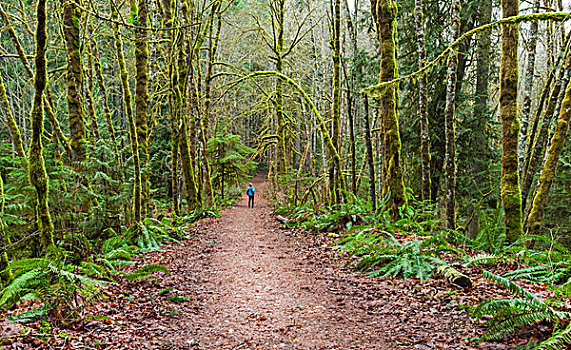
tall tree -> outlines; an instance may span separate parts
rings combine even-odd
[[[522,204],[518,168],[518,140],[520,129],[517,106],[518,90],[518,48],[519,36],[518,23],[503,23],[502,28],[502,53],[500,73],[500,117],[502,125],[502,154],[501,191],[502,203],[504,208],[507,240],[512,243],[522,235]],[[502,13],[504,18],[519,15],[519,0],[502,0]]]
[[[44,130],[43,124],[44,120],[44,115],[42,109],[42,98],[46,85],[47,76],[46,65],[46,45],[47,41],[46,20],[46,0],[38,0],[36,10],[37,27],[36,28],[36,53],[34,61],[35,65],[34,82],[34,94],[31,112],[31,137],[28,160],[28,172],[31,185],[34,187],[36,195],[36,210],[37,224],[40,231],[40,243],[44,251],[48,251],[49,247],[54,245],[53,235],[54,229],[48,205],[49,191],[47,174],[43,154],[42,137]]]
[[[139,158],[143,169],[149,161],[148,130],[148,106],[149,96],[148,92],[149,88],[148,59],[148,39],[147,20],[149,15],[148,0],[138,0],[136,5],[135,0],[131,0],[131,12],[138,28],[136,32],[135,51],[135,65],[136,69],[135,82],[135,121]],[[149,204],[149,187],[148,176],[145,172],[141,172],[141,208],[145,213]]]
[[[340,111],[341,97],[341,10],[341,0],[333,0],[332,6],[333,10],[332,19],[332,38],[331,42],[333,51],[332,62],[333,60],[333,85],[332,108],[332,137],[333,143],[336,148],[338,153],[341,154],[341,115]],[[339,179],[344,175],[341,173],[336,173],[334,165],[330,164],[330,188],[331,198],[336,203],[340,203],[340,193],[337,188],[339,184]]]
[[[522,168],[525,154],[526,144],[528,134],[527,133],[531,109],[533,82],[534,84],[535,67],[536,53],[539,24],[537,20],[530,23],[530,30],[527,51],[527,64],[524,83],[524,90],[523,103],[521,111],[521,128],[519,137],[518,148],[520,178],[523,182],[523,173]],[[533,8],[533,12],[538,13],[540,6],[540,0],[534,0]]]
[[[543,224],[544,213],[550,191],[554,181],[558,163],[565,143],[568,139],[567,135],[568,131],[571,114],[571,83],[568,83],[565,90],[565,94],[563,99],[559,116],[554,134],[551,140],[551,145],[547,153],[547,157],[539,179],[537,190],[535,195],[530,213],[527,219],[526,230],[526,234],[540,234],[539,230]],[[568,68],[571,64],[568,59],[566,65]]]
[[[118,60],[121,83],[123,99],[123,104],[125,108],[129,131],[129,138],[134,167],[133,174],[134,179],[133,184],[133,219],[137,223],[141,222],[142,200],[141,168],[139,155],[139,151],[136,127],[132,107],[132,99],[128,81],[128,75],[125,62],[123,50],[123,41],[119,30],[119,26],[116,22],[113,26],[113,30],[115,41],[115,47]],[[116,21],[119,16],[117,7],[114,3],[114,0],[110,0],[112,17]]]
[[[86,157],[87,136],[86,131],[85,114],[83,104],[83,70],[82,59],[80,49],[80,19],[81,13],[75,1],[70,1],[62,0],[64,34],[67,51],[67,97],[70,137],[69,141],[73,155],[71,159],[72,167],[79,172]]]
[[[387,204],[393,217],[398,216],[398,208],[406,203],[403,178],[403,166],[401,156],[401,144],[398,120],[398,84],[392,83],[382,89],[380,95],[380,108],[383,119],[384,146],[385,150],[383,166],[385,179],[384,193],[390,192],[390,198]],[[397,4],[395,0],[371,0],[371,11],[375,21],[380,44],[381,59],[379,83],[391,81],[398,77],[397,62],[397,48],[396,44],[397,32]]]
[[[422,200],[431,200],[430,155],[429,123],[427,109],[428,99],[426,73],[419,78],[419,106],[418,110],[420,122],[420,136],[421,172],[422,183],[421,188],[421,196]],[[415,0],[415,17],[416,21],[419,68],[422,69],[426,63],[426,54],[424,28],[423,13],[423,0]]]

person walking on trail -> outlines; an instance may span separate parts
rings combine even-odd
[[[248,188],[246,192],[249,198],[248,203],[248,208],[254,208],[254,199],[255,189],[251,183],[250,183]]]

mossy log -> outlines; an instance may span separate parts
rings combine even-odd
[[[470,278],[452,267],[448,265],[443,265],[438,267],[435,274],[438,277],[445,278],[449,282],[455,285],[465,288],[472,288],[472,282]]]

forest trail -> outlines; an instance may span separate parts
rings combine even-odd
[[[255,209],[247,208],[247,196],[243,196],[234,208],[225,211],[222,218],[206,230],[213,249],[204,270],[203,290],[212,292],[202,301],[205,305],[204,316],[198,323],[195,339],[201,348],[211,349],[392,349],[385,342],[376,320],[365,312],[355,307],[350,300],[350,296],[342,296],[338,293],[345,287],[324,279],[320,272],[310,263],[305,250],[300,248],[299,243],[278,225],[271,216],[271,211],[264,196],[266,186],[261,177],[257,177],[253,183],[257,190]]]
[[[261,176],[253,180],[256,190],[256,208],[248,209],[246,194],[230,209],[224,210],[220,218],[203,219],[189,229],[190,239],[163,245],[160,250],[139,255],[129,271],[152,263],[166,266],[170,273],[156,272],[157,278],[108,285],[104,292],[106,297],[89,312],[96,317],[66,329],[52,331],[51,337],[33,333],[19,349],[62,349],[211,350],[234,349],[266,350],[275,349],[344,349],[389,350],[474,349],[470,340],[481,333],[467,313],[456,306],[460,304],[474,304],[483,290],[468,293],[452,289],[442,280],[419,281],[414,279],[368,278],[363,274],[344,267],[347,258],[332,249],[332,239],[323,233],[305,233],[298,229],[281,229],[264,197],[266,184]],[[485,348],[511,349],[501,344]]]

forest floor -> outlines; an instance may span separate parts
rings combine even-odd
[[[344,267],[344,260],[332,247],[330,238],[323,234],[308,234],[296,229],[281,229],[264,197],[266,185],[260,176],[253,180],[257,190],[255,209],[248,208],[245,195],[232,209],[224,210],[221,218],[204,219],[192,228],[191,239],[163,246],[160,251],[139,255],[133,269],[151,263],[162,264],[169,269],[169,274],[159,273],[161,278],[145,282],[123,282],[108,287],[105,292],[107,298],[93,308],[92,313],[105,316],[103,320],[86,321],[67,329],[48,328],[40,336],[38,329],[47,325],[37,324],[28,329],[28,337],[17,337],[0,348],[23,349],[331,349],[475,349],[473,341],[482,331],[459,305],[476,303],[483,292],[458,289],[441,280],[420,281],[415,279],[369,278],[358,272]],[[511,349],[516,345],[498,344],[493,345],[493,349]],[[490,348],[488,344],[478,348]]]

